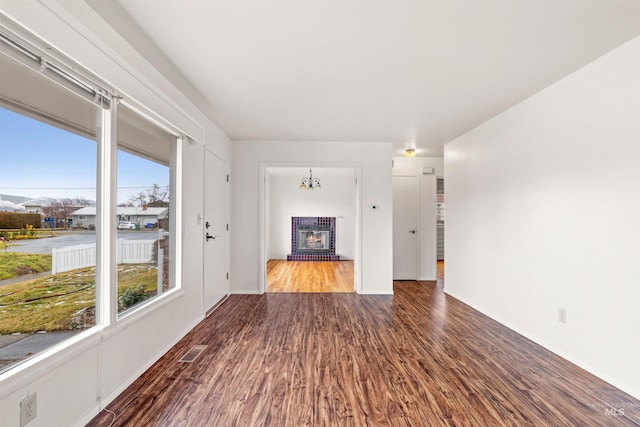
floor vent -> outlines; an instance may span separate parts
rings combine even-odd
[[[207,346],[205,345],[195,345],[178,361],[183,362],[193,362],[203,351]]]

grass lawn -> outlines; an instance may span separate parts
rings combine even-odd
[[[16,333],[31,333],[39,331],[58,331],[90,327],[95,325],[95,267],[88,267],[41,278],[0,287],[0,335]],[[156,294],[157,282],[157,268],[149,264],[129,264],[118,266],[118,290],[119,296],[129,288],[143,286],[148,298]]]
[[[22,275],[47,271],[51,271],[52,257],[50,254],[37,254],[14,252],[0,252],[0,280],[7,279]]]

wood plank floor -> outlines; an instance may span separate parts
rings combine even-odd
[[[541,426],[617,426],[640,425],[640,402],[443,293],[442,287],[433,282],[395,282],[395,296],[360,295],[352,293],[273,293],[261,295],[233,295],[108,406],[117,416],[103,411],[90,422],[89,426],[153,426]],[[192,345],[207,344],[207,348],[192,364],[177,361]],[[613,409],[623,408],[624,415],[611,415]]]
[[[444,287],[444,261],[440,260],[441,261],[437,261],[437,276],[436,274],[437,280],[436,285],[440,287]]]
[[[274,259],[267,262],[267,292],[354,292],[354,266],[353,261],[324,262],[305,262]]]

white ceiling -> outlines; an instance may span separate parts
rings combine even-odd
[[[180,87],[197,94],[199,105],[232,140],[393,141],[398,155],[408,146],[416,146],[419,155],[441,155],[442,145],[500,113],[588,63],[640,33],[640,0],[561,0],[305,1],[119,0],[115,2],[88,0],[91,5],[153,63]]]

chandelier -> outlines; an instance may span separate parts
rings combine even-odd
[[[310,172],[309,177],[303,177],[301,183],[299,187],[301,189],[309,190],[313,190],[317,188],[321,188],[320,181],[318,178],[313,178],[311,169],[310,167],[309,174]]]

